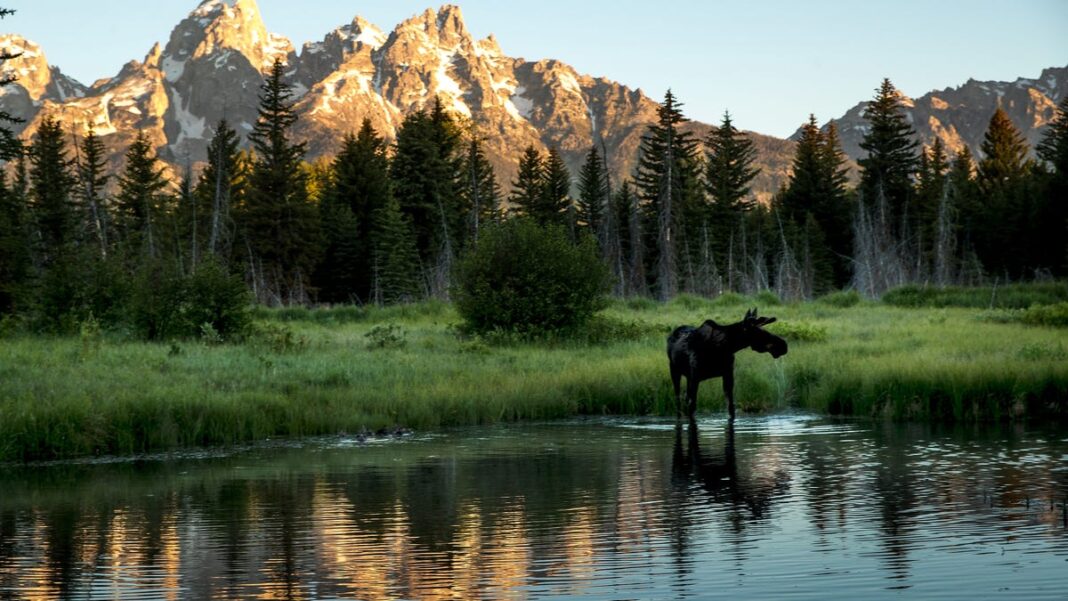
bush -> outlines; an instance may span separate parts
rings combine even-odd
[[[1042,283],[1014,284],[1000,286],[972,287],[951,286],[942,288],[913,285],[902,286],[886,292],[881,300],[887,304],[902,307],[950,307],[1023,309],[1036,305],[1050,305],[1068,302],[1068,283],[1062,282]]]
[[[1020,320],[1024,323],[1031,325],[1051,327],[1068,327],[1068,302],[1048,306],[1036,305],[1031,307],[1022,313]]]
[[[251,297],[243,281],[236,276],[231,275],[221,266],[214,262],[206,262],[193,273],[185,276],[172,267],[158,263],[146,265],[138,274],[132,300],[132,321],[138,334],[147,340],[159,340],[205,336],[215,341],[241,338],[248,333],[251,323]]]
[[[457,265],[455,276],[455,301],[457,310],[474,332],[502,330],[526,333],[558,331],[581,326],[597,311],[605,306],[610,276],[600,257],[594,239],[587,237],[577,244],[570,242],[563,228],[554,226],[544,227],[523,219],[514,219],[486,230],[475,247],[467,252]]]
[[[854,290],[832,292],[819,298],[818,302],[827,305],[840,308],[849,308],[858,305],[862,299],[859,293]]]

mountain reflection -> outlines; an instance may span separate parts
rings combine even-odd
[[[1068,537],[1049,501],[1066,491],[1065,472],[1057,467],[1066,445],[1009,433],[934,432],[891,426],[863,430],[770,425],[722,425],[678,427],[549,426],[492,430],[493,436],[460,436],[368,447],[327,446],[260,452],[210,460],[6,469],[0,481],[0,599],[130,598],[387,599],[521,599],[544,595],[679,598],[699,596],[710,581],[739,582],[793,561],[792,572],[817,574],[846,557],[875,560],[870,570],[857,572],[879,587],[909,586],[919,568],[911,558],[938,543],[940,528],[965,541],[989,537],[992,526],[1012,545],[1067,555]]]

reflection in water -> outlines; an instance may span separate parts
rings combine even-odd
[[[1058,504],[1068,493],[1068,437],[1064,432],[1005,429],[942,429],[923,426],[835,424],[800,416],[697,424],[602,422],[470,430],[447,436],[368,446],[331,441],[220,458],[4,469],[0,477],[0,599],[122,598],[397,599],[524,599],[558,596],[598,598],[704,598],[712,591],[740,591],[754,597],[892,596],[894,589],[907,588],[923,596],[995,596],[999,593],[1032,598],[1061,598],[1068,587],[1068,536]]]

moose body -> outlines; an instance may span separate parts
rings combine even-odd
[[[774,359],[787,354],[787,344],[785,340],[762,329],[766,325],[774,322],[775,318],[759,317],[754,309],[749,311],[741,322],[728,325],[721,325],[709,319],[699,327],[683,326],[675,329],[667,340],[667,351],[671,377],[677,405],[677,412],[681,413],[680,387],[682,377],[686,377],[687,383],[686,395],[688,416],[693,420],[696,410],[698,386],[704,380],[721,377],[731,419],[735,418],[734,385],[734,375],[735,353],[747,347],[757,352],[771,354]]]

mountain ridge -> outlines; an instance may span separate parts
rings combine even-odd
[[[0,90],[0,108],[26,120],[15,132],[30,138],[44,115],[56,116],[68,130],[80,134],[92,127],[105,143],[113,169],[121,166],[123,153],[137,131],[144,131],[161,157],[176,170],[203,162],[214,125],[224,117],[245,137],[255,124],[260,86],[275,57],[286,62],[286,81],[293,87],[298,120],[293,134],[309,146],[308,160],[331,156],[338,149],[342,136],[357,129],[365,117],[390,141],[406,115],[440,97],[447,109],[478,132],[505,190],[513,178],[520,153],[529,144],[543,150],[556,145],[575,176],[591,145],[604,146],[614,182],[632,176],[639,144],[647,125],[656,119],[657,102],[642,91],[605,78],[586,75],[557,59],[528,60],[506,55],[493,35],[478,40],[467,29],[460,7],[449,4],[414,15],[387,32],[359,16],[297,49],[289,39],[268,31],[255,0],[204,0],[173,28],[167,41],[153,45],[142,60],[127,62],[116,75],[85,86],[47,64],[42,48],[15,34],[0,35],[0,47],[30,50],[4,64],[4,74],[15,74],[19,81]],[[990,116],[971,90],[962,95],[948,89],[919,97],[910,108],[913,120],[926,119],[927,129],[917,128],[922,141],[936,135],[974,145]],[[758,150],[757,165],[762,169],[753,187],[756,198],[767,201],[788,177],[795,142],[748,131]],[[1037,79],[1019,93],[997,87],[1022,116],[1037,115],[1025,133],[1032,144],[1052,115],[1053,96],[1063,97],[1068,75],[1057,73],[1045,92]],[[858,158],[864,102],[837,119],[847,156]],[[714,126],[694,121],[688,127],[702,137]],[[932,97],[954,110],[915,108],[940,105]],[[929,119],[931,110],[940,111],[936,125]]]

